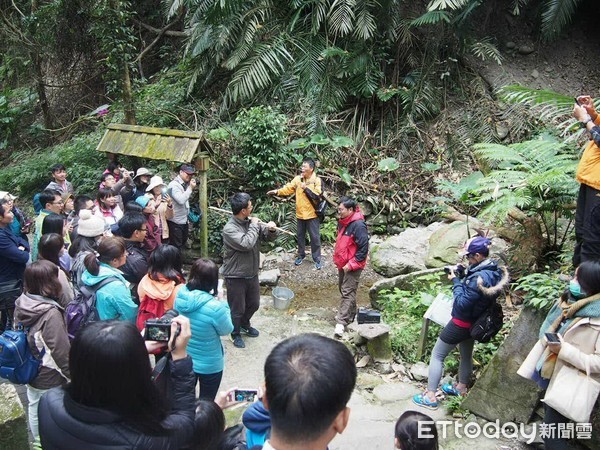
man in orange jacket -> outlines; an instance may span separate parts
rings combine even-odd
[[[573,263],[576,268],[583,261],[600,259],[600,125],[600,116],[596,111],[591,97],[586,95],[577,97],[577,103],[574,108],[573,115],[591,135],[591,139],[583,153],[576,174],[576,178],[581,184],[577,204],[575,225],[576,243],[573,259]]]
[[[302,163],[301,168],[301,174],[281,188],[268,191],[268,195],[288,196],[295,193],[297,226],[298,254],[294,265],[301,265],[305,257],[306,234],[307,230],[310,238],[311,254],[317,270],[322,269],[321,255],[320,232],[320,222],[317,216],[313,203],[317,203],[322,192],[321,181],[314,172],[315,166],[315,161],[311,158],[305,158]]]

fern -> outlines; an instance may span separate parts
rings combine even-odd
[[[410,24],[413,27],[419,27],[427,25],[432,25],[437,24],[443,22],[450,23],[451,19],[450,14],[445,11],[428,11],[419,17],[411,21]]]
[[[502,56],[500,52],[496,46],[492,44],[490,38],[486,38],[478,42],[471,44],[471,52],[477,57],[484,61],[487,59],[491,59],[501,66],[502,62]]]

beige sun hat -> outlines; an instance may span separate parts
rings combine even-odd
[[[154,188],[158,186],[166,186],[163,180],[160,176],[156,175],[151,178],[148,186],[146,190],[148,192],[149,192]]]

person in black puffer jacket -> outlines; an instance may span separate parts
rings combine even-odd
[[[442,376],[444,359],[458,345],[460,350],[459,381],[456,385],[450,384],[444,384],[441,388],[446,395],[466,395],[467,385],[472,374],[472,357],[474,342],[470,334],[470,330],[474,322],[483,314],[509,282],[509,275],[505,268],[500,268],[495,261],[488,258],[491,241],[484,237],[475,237],[467,242],[465,250],[461,255],[467,258],[469,265],[462,277],[457,276],[456,270],[459,266],[449,269],[448,279],[454,284],[452,288],[454,300],[451,315],[451,319],[442,330],[433,350],[429,366],[428,386],[426,392],[413,396],[413,402],[420,406],[430,409],[437,409],[438,403],[435,394]]]
[[[171,352],[170,370],[172,404],[168,405],[151,379],[151,370],[147,351],[158,349],[161,343],[145,342],[133,323],[115,320],[95,322],[83,328],[72,342],[69,362],[71,381],[66,387],[51,389],[41,399],[38,412],[41,443],[45,450],[70,448],[101,449],[178,449],[187,444],[193,436],[194,426],[195,396],[194,390],[195,382],[191,359],[185,352],[191,334],[189,320],[182,316],[174,317],[171,327],[171,335],[175,335],[178,323],[181,328],[180,334],[168,348],[175,347]]]

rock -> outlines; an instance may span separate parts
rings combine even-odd
[[[390,332],[390,326],[386,324],[382,323],[374,324],[358,324],[354,322],[347,326],[349,330],[357,332],[359,335],[368,340],[374,339]]]
[[[386,375],[391,375],[390,377],[386,377],[386,380],[390,380],[397,375],[394,371],[391,364],[389,363],[379,363],[381,364],[377,364],[377,369],[378,373]]]
[[[421,393],[421,390],[415,386],[407,383],[389,383],[385,384],[381,384],[375,387],[372,394],[382,403],[390,403],[412,398],[415,395]]]
[[[456,264],[458,257],[457,253],[463,246],[470,236],[469,236],[466,222],[456,221],[449,224],[445,224],[440,227],[433,233],[429,239],[429,246],[425,261],[425,265],[429,268],[440,267]],[[474,222],[469,219],[469,229],[473,230],[474,227],[478,227],[478,221]]]
[[[375,362],[391,362],[393,359],[393,355],[391,347],[391,343],[389,333],[386,333],[373,339],[367,340],[367,349],[369,354]]]
[[[357,375],[357,385],[365,389],[374,389],[375,387],[384,383],[383,379],[380,376],[374,375],[365,371],[360,371]]]
[[[262,269],[266,258],[264,254],[262,253],[263,252],[259,253],[259,269]]]
[[[538,70],[534,69],[531,73],[531,77],[532,77],[536,79],[539,77],[539,73]]]
[[[530,54],[534,52],[534,50],[533,46],[527,45],[521,45],[518,49],[518,53],[522,55],[526,55]]]
[[[271,270],[261,271],[259,275],[259,284],[263,286],[276,286],[280,276],[282,275],[279,269],[273,269]]]
[[[537,340],[537,333],[545,315],[539,311],[531,308],[524,308],[507,337],[470,391],[461,406],[479,416],[491,421],[499,419],[501,423],[508,422],[518,422],[527,423],[533,412],[539,399],[540,391],[535,382],[521,377],[516,372]]]
[[[357,332],[354,332],[350,338],[350,340],[357,346],[363,346],[367,343],[367,339],[362,336]]]
[[[365,355],[356,363],[356,367],[359,368],[363,368],[367,366],[371,360],[371,358],[369,355]]]
[[[499,138],[499,139],[503,140],[504,139],[508,136],[509,132],[509,128],[505,124],[499,123],[497,124],[496,125],[496,132]]]
[[[516,44],[514,42],[510,41],[509,41],[505,43],[505,48],[508,49],[514,49],[516,48]]]
[[[403,364],[399,364],[395,363],[393,364],[392,365],[392,369],[396,372],[398,372],[402,374],[407,374],[408,372],[406,368]]]
[[[434,231],[442,225],[438,223],[434,223],[426,227],[410,228],[399,234],[388,239],[381,244],[373,247],[370,256],[370,261],[373,268],[376,272],[384,276],[389,277],[413,272],[425,269],[425,265],[424,260],[427,253],[427,249],[429,238]]]
[[[378,214],[378,215],[370,217],[367,219],[367,223],[369,227],[376,227],[380,225],[387,225],[388,221],[387,216],[382,214]]]
[[[370,288],[369,293],[371,304],[375,309],[380,309],[379,300],[379,292],[382,290],[388,290],[392,291],[395,287],[401,290],[411,290],[415,279],[423,275],[426,275],[434,273],[438,274],[442,282],[448,282],[447,277],[442,269],[436,268],[434,269],[428,269],[394,277],[380,280],[374,283],[372,287]]]
[[[29,441],[27,420],[25,412],[14,385],[6,383],[0,385],[0,448],[6,449],[25,450],[29,450]]]
[[[424,381],[428,379],[428,370],[429,368],[427,364],[423,362],[417,362],[410,367],[410,373],[415,380],[418,381]]]
[[[361,211],[365,217],[368,217],[373,214],[373,207],[371,203],[366,201],[364,202],[359,202],[359,206]]]

